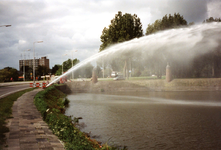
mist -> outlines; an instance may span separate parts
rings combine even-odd
[[[165,69],[167,64],[171,66],[173,70],[173,74],[179,73],[177,74],[182,74],[182,77],[189,76],[183,72],[187,72],[191,70],[198,60],[205,62],[205,58],[211,61],[210,62],[214,63],[213,58],[218,57],[221,49],[221,23],[205,23],[207,24],[196,25],[175,29],[158,32],[154,34],[146,36],[140,38],[114,45],[97,54],[94,55],[83,61],[69,70],[65,75],[79,68],[88,63],[92,62],[97,61],[97,65],[103,68],[108,67],[115,71],[124,72],[124,71],[128,72],[128,70],[138,70],[141,72],[149,69],[149,74],[158,74],[161,76],[165,73]],[[208,66],[207,71],[213,68],[215,71],[214,66]],[[191,75],[191,77],[197,77],[197,75]],[[220,75],[220,71],[216,73]],[[175,76],[179,78],[179,75]],[[211,74],[212,77],[212,73],[208,73]]]

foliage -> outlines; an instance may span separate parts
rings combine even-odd
[[[211,17],[203,21],[203,23],[218,22],[221,22],[221,19],[219,18],[215,18]]]
[[[194,22],[190,22],[188,25],[191,26],[196,24]]]
[[[49,73],[49,68],[45,66],[41,66],[39,65],[36,70],[36,76],[48,75]]]
[[[9,67],[5,67],[4,69],[0,70],[0,82],[7,82],[11,81],[11,77],[13,80],[13,81],[17,81],[18,79],[18,75],[19,77],[18,73],[17,69],[16,69]]]
[[[50,128],[56,136],[58,136],[65,144],[65,148],[68,150],[78,149],[97,150],[95,149],[111,150],[118,149],[116,148],[105,145],[102,147],[94,140],[88,137],[77,128],[75,127],[76,123],[70,117],[63,115],[64,111],[65,104],[67,104],[69,100],[65,99],[63,99],[65,95],[54,86],[51,86],[42,91],[35,95],[35,105],[42,115],[44,119],[48,124]]]
[[[142,36],[143,36],[142,23],[141,25],[140,19],[136,14],[132,15],[127,13],[123,15],[122,16],[122,12],[119,11],[111,21],[111,23],[108,28],[105,27],[102,32],[101,39],[102,44],[100,46],[100,51],[104,50],[104,49],[112,44],[118,43],[130,40],[134,38],[138,38]]]
[[[51,74],[54,75],[55,75],[58,69],[61,68],[61,65],[54,65],[54,67],[52,67]]]
[[[63,62],[63,68],[64,72],[65,72],[71,68],[72,68],[72,64],[71,59],[66,60],[68,61]],[[73,66],[74,66],[80,62],[78,59],[74,59],[73,62]]]
[[[113,70],[114,71],[120,72],[123,67],[123,62],[125,61],[122,61],[122,55],[120,55],[118,56],[112,57],[108,56],[104,56],[96,61],[97,67],[94,69],[96,69],[96,73],[98,77],[103,77],[103,74],[104,76],[105,77],[110,77]],[[104,74],[103,73],[104,70]]]
[[[28,81],[26,80],[31,80],[31,75],[33,72],[33,71],[32,67],[26,66],[25,67],[25,80]],[[23,75],[23,67],[22,65],[20,69],[22,72]]]
[[[34,89],[32,88],[30,89],[29,89],[17,92],[13,94],[6,97],[0,99],[0,117],[1,115],[0,120],[0,148],[1,150],[1,145],[3,145],[4,144],[6,139],[5,138],[4,132],[5,133],[9,131],[9,129],[5,126],[6,124],[5,120],[11,117],[12,111],[12,109],[11,109],[13,105],[14,101],[16,101],[19,97],[25,93],[30,91]]]
[[[111,24],[103,29],[102,34],[100,37],[102,43],[100,46],[100,51],[102,51],[109,46],[136,38],[142,37],[143,35],[142,25],[140,19],[136,14],[132,15],[127,13],[123,14],[120,10],[111,21]],[[117,58],[112,59],[111,57],[107,56],[103,56],[102,59],[98,65],[104,69],[108,67],[113,69],[111,70],[115,71],[126,72],[127,69],[128,71],[128,54],[123,54]],[[109,73],[108,77],[111,74]]]
[[[221,55],[221,52],[219,48],[218,48],[205,54],[200,55],[194,58],[192,62],[185,62],[186,61],[184,60],[177,60],[177,58],[171,55],[172,56],[166,56],[166,52],[165,54],[160,53],[156,50],[151,57],[145,56],[146,61],[145,59],[147,65],[143,65],[146,69],[147,70],[153,74],[157,75],[158,78],[162,78],[161,77],[165,72],[166,64],[168,61],[172,69],[172,72],[173,78],[186,78],[215,77],[221,77],[221,72],[219,68],[221,67],[220,59]],[[180,26],[186,26],[187,24],[186,20],[183,19],[183,16],[179,16],[181,15],[175,13],[174,16],[169,15],[169,18],[166,14],[161,20],[156,20],[153,24],[149,24],[146,30],[146,35],[148,35],[156,32],[159,31],[167,29],[176,28]],[[221,19],[210,17],[210,18],[205,20],[204,23],[215,22],[220,22],[221,20]],[[163,57],[163,56],[164,54],[167,58],[167,62],[166,63]],[[194,23],[193,22],[188,25],[194,25]],[[213,36],[211,35],[205,35],[208,36]],[[201,50],[197,51],[200,53]],[[186,63],[185,65],[184,62]]]
[[[75,77],[90,78],[92,77],[92,71],[94,67],[89,63],[87,64],[82,67],[78,69],[73,73],[75,73]]]
[[[64,106],[67,107],[69,106],[70,100],[66,98],[65,98],[63,102]]]
[[[72,69],[72,63],[71,59],[69,59],[67,60],[62,63],[63,65],[63,72],[65,72],[69,70],[71,67]],[[52,69],[52,74],[59,75],[63,74],[62,73],[62,65],[55,65]],[[73,62],[73,66],[74,66],[80,62],[80,60],[76,59],[74,59]]]
[[[191,67],[192,73],[192,77],[196,77],[197,78],[202,77],[206,78],[205,77],[209,78],[212,77],[217,77],[215,78],[221,77],[221,69],[220,71],[221,63],[220,59],[221,55],[221,50],[217,50],[203,55],[200,55],[194,59],[192,69]]]
[[[157,20],[152,24],[148,24],[148,26],[146,30],[146,35],[148,35],[154,33],[158,31],[174,28],[181,26],[185,26],[187,25],[187,21],[178,13],[177,14],[175,13],[173,17],[170,13],[169,16],[165,15],[162,19]]]
[[[106,69],[110,69],[110,72],[115,71],[122,73],[125,77],[129,75],[128,70],[132,71],[130,75],[134,77],[135,76],[154,75],[158,78],[162,78],[162,77],[166,72],[166,67],[167,63],[171,66],[173,78],[208,78],[221,77],[221,72],[219,68],[221,67],[221,60],[220,62],[221,54],[221,50],[219,45],[216,49],[212,50],[205,54],[200,53],[203,49],[199,49],[199,55],[192,60],[188,62],[183,58],[178,59],[175,55],[168,55],[167,51],[156,50],[151,54],[147,54],[143,55],[141,51],[140,54],[136,51],[129,52],[125,53],[121,53],[114,57],[111,57],[111,54],[104,56],[99,60],[97,60],[97,74],[99,77],[103,77],[102,71]],[[113,20],[112,19],[109,27],[105,27],[102,33],[101,38],[102,45],[100,47],[100,51],[112,44],[119,43],[125,40],[127,40],[127,36],[124,36],[123,32],[120,30],[125,21],[122,19],[124,15],[120,12],[118,12]],[[156,20],[153,24],[149,24],[146,30],[146,35],[158,32],[163,30],[182,27],[187,27],[187,22],[178,12],[173,15],[169,14],[164,16],[160,19]],[[221,19],[219,18],[210,17],[203,22],[205,23],[216,22],[220,22]],[[205,36],[211,36],[211,38],[216,35],[211,35],[205,32]],[[194,22],[189,22],[188,26],[194,25]],[[109,70],[105,71],[106,75]]]
[[[58,76],[62,74],[62,65],[59,65],[59,67],[55,74],[56,75]]]

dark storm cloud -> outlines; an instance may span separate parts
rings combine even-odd
[[[180,11],[181,15],[182,13],[185,18],[189,21],[187,22],[203,22],[203,20],[207,18],[207,1],[205,0],[180,0],[170,4],[175,6],[173,6],[171,7],[176,8],[176,10]]]
[[[152,12],[154,17],[152,19],[153,23],[156,19],[161,19],[163,16],[167,14],[167,15],[171,14],[172,15],[175,13],[180,13],[180,15],[183,15],[184,19],[187,20],[188,23],[193,22],[197,23],[201,22],[200,23],[207,18],[207,5],[208,1],[206,0],[169,0],[162,3],[161,4],[159,0],[158,2],[159,2],[158,4],[154,3],[159,6],[158,7],[154,6],[156,7],[151,8],[151,12]],[[157,8],[157,10],[154,9]]]

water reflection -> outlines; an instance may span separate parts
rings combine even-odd
[[[67,115],[72,115],[76,117],[83,117],[82,121],[88,126],[82,130],[93,134],[91,135],[98,135],[97,141],[106,142],[110,144],[121,145],[126,145],[130,149],[219,149],[221,146],[221,99],[220,101],[221,94],[218,92],[149,92],[143,93],[120,93],[98,94],[81,93],[67,96],[71,102],[69,107],[66,112]]]

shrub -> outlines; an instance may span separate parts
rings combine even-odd
[[[65,144],[65,148],[68,149],[88,149],[86,150],[99,149],[100,145],[94,140],[89,139],[88,137],[77,128],[76,128],[74,123],[71,117],[66,116],[63,114],[65,105],[68,105],[69,101],[68,99],[64,99],[65,95],[60,91],[53,86],[51,86],[42,91],[35,95],[35,105],[42,115],[44,120],[47,122],[50,128],[56,136],[58,136]]]

